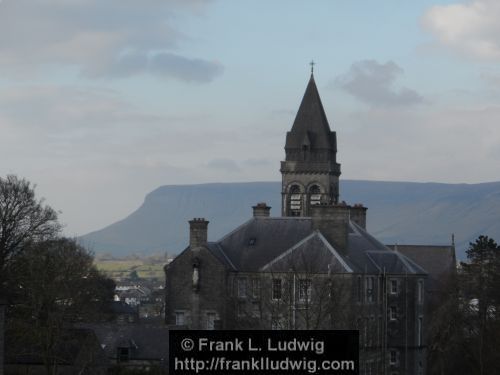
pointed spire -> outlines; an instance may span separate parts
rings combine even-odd
[[[334,138],[334,134],[330,129],[328,122],[320,97],[314,78],[312,73],[291,130],[288,134],[285,148],[301,148],[303,140],[307,137],[311,142],[311,148],[320,149],[336,149]],[[314,63],[311,63],[312,68]]]

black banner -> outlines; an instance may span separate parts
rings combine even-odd
[[[234,374],[242,375],[281,374],[345,374],[354,375],[359,374],[359,331],[274,331],[267,330],[245,331],[212,331],[170,330],[169,335],[169,370],[171,375],[182,375],[201,374],[205,375]]]

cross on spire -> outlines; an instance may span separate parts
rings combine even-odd
[[[313,74],[314,66],[315,65],[317,64],[312,60],[310,60],[312,61],[308,64],[311,65],[311,74]]]

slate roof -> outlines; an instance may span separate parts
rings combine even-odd
[[[300,149],[304,143],[312,148],[321,149],[336,149],[335,133],[331,132],[325,112],[317,89],[313,75],[311,76],[291,130],[287,135],[285,148],[296,148]]]
[[[445,282],[446,278],[453,274],[456,269],[456,265],[455,250],[454,246],[416,245],[386,245],[391,249],[395,251],[396,247],[398,252],[403,254],[416,263],[421,265],[429,274],[429,287],[439,289],[439,285],[441,282]]]
[[[352,269],[339,254],[329,243],[319,231],[313,231],[310,235],[305,238],[260,269],[262,271],[283,272],[304,270],[305,272],[326,273],[332,272],[339,273],[351,273]]]
[[[236,269],[245,272],[256,272],[262,267],[274,259],[306,237],[312,232],[312,223],[310,218],[284,218],[253,218],[242,225],[221,239],[218,244],[225,255],[229,258]]]
[[[130,348],[130,360],[147,360],[167,363],[168,359],[168,347],[169,333],[168,328],[164,325],[129,325],[107,324],[88,324],[82,325],[87,328],[92,329],[95,333],[101,346],[109,359],[116,359],[117,355],[117,348]]]
[[[394,252],[381,243],[354,222],[349,223],[348,244],[346,251],[340,252],[332,246],[318,230],[313,229],[311,217],[254,217],[225,236],[217,242],[210,242],[206,248],[230,270],[242,272],[258,272],[277,271],[286,272],[293,266],[300,264],[305,268],[312,267],[318,272],[355,273],[365,273],[376,274],[384,272],[394,274],[426,274],[426,270],[400,252]]]

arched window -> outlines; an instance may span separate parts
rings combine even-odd
[[[310,205],[317,205],[321,203],[321,190],[319,186],[317,185],[312,185],[309,189],[309,199]]]
[[[302,204],[302,198],[300,190],[300,187],[297,185],[293,185],[290,187],[289,194],[289,205],[290,215],[293,216],[300,216],[301,212]]]

